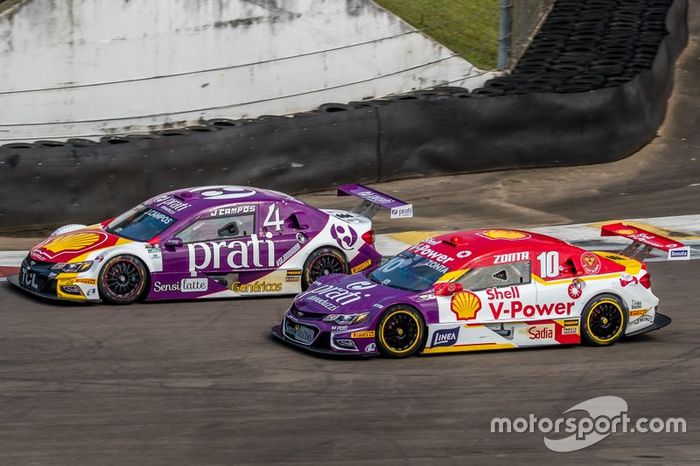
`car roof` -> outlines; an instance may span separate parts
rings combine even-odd
[[[522,230],[510,229],[474,229],[447,233],[432,237],[409,249],[414,253],[422,247],[424,248],[420,254],[426,256],[435,253],[447,256],[450,260],[443,258],[443,263],[453,270],[466,268],[486,256],[491,256],[495,254],[522,251],[528,251],[532,252],[550,250],[578,252],[578,248],[562,240],[542,234]]]
[[[185,188],[174,190],[156,196],[144,202],[145,205],[164,211],[178,219],[188,217],[211,208],[240,203],[248,203],[272,201],[284,201],[307,206],[304,203],[286,194],[275,191],[247,186],[225,185],[216,185]]]

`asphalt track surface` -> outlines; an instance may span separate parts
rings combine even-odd
[[[267,337],[268,327],[278,322],[291,299],[259,299],[197,303],[144,304],[125,307],[58,305],[34,300],[0,283],[0,465],[77,465],[380,464],[391,465],[500,463],[639,464],[700,464],[700,307],[697,297],[700,261],[650,263],[654,289],[673,322],[670,327],[605,348],[576,347],[418,357],[402,360],[340,360],[313,356],[281,345]],[[602,166],[507,172],[396,182],[379,187],[416,203],[417,219],[403,223],[379,222],[380,229],[439,229],[480,226],[525,226],[698,213],[700,209],[700,119],[697,107],[700,96],[700,4],[691,1],[692,42],[681,59],[670,113],[658,139],[630,159]],[[545,448],[542,434],[491,434],[492,417],[556,417],[579,402],[606,394],[626,399],[631,417],[685,417],[689,429],[686,434],[614,434],[594,446],[572,453],[552,453]],[[320,205],[348,202],[323,194],[306,197]]]

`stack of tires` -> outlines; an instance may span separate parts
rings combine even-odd
[[[651,67],[662,40],[667,33],[665,21],[673,0],[557,0],[542,27],[510,75],[493,79],[487,82],[484,88],[476,90],[474,94],[485,96],[547,92],[560,93],[577,93],[608,87],[620,86]]]

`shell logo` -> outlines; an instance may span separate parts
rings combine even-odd
[[[629,228],[627,229],[622,229],[616,230],[616,233],[620,235],[632,235],[637,233],[637,230]]]
[[[530,238],[529,234],[523,232],[512,230],[488,230],[484,232],[483,231],[482,236],[491,239],[520,240]]]
[[[451,304],[451,309],[456,315],[458,320],[467,320],[474,319],[481,308],[481,299],[476,295],[468,291],[464,291],[456,294],[452,297]]]
[[[94,233],[75,233],[58,236],[46,243],[42,248],[53,253],[79,251],[92,246],[105,239],[102,235]]]

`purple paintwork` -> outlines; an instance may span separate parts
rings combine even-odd
[[[65,238],[52,239],[53,248],[40,251],[44,241],[31,250],[43,268],[51,267],[53,255],[65,262],[76,257],[93,261],[96,265],[77,278],[92,289],[82,291],[84,300],[97,302],[100,298],[96,284],[101,279],[100,266],[116,256],[134,256],[146,266],[149,276],[146,300],[188,299],[298,293],[305,283],[309,265],[308,259],[315,251],[331,249],[343,254],[351,271],[374,270],[382,259],[374,247],[371,220],[360,213],[335,210],[320,210],[283,193],[244,186],[208,186],[175,190],[154,197],[120,216],[82,230],[65,233]],[[47,287],[46,294],[56,298],[58,294],[54,279]],[[77,234],[80,241],[92,243],[73,245]],[[40,275],[47,281],[56,277],[47,274]],[[55,250],[56,244],[65,245],[66,250]]]
[[[409,218],[413,216],[413,209],[412,205],[384,193],[380,192],[359,184],[348,184],[337,187],[337,196],[354,196],[364,200],[366,202],[382,208],[389,209],[391,218]]]
[[[366,272],[352,275],[329,275],[314,282],[308,290],[297,296],[285,316],[281,325],[272,329],[273,333],[284,340],[315,352],[352,355],[374,355],[378,354],[374,331],[380,318],[386,309],[396,304],[408,304],[421,312],[427,324],[438,323],[438,307],[432,290],[421,292],[406,291],[389,287],[370,281]],[[331,315],[351,315],[369,311],[369,317],[359,324],[344,326],[323,319]],[[311,329],[314,334],[310,342],[305,334],[302,339],[296,338],[295,325]],[[350,340],[355,347],[350,347]]]
[[[186,224],[190,224],[200,219],[227,213],[228,209],[249,206],[256,215],[257,230],[244,240],[231,240],[221,247],[219,241],[207,241],[187,244],[183,247],[163,251],[163,272],[152,273],[151,286],[148,300],[194,299],[229,290],[231,279],[244,284],[255,283],[294,257],[299,249],[313,240],[324,228],[332,217],[320,210],[283,193],[256,188],[231,186],[192,188],[165,193],[147,201],[145,205],[161,210],[176,218],[176,223],[161,235],[160,242],[164,243]],[[372,245],[364,244],[352,225],[336,221],[331,227],[331,235],[340,249],[349,253],[359,248],[359,253],[350,260],[350,269],[365,263],[370,271],[380,264],[381,256]],[[180,284],[193,276],[194,271],[197,277],[207,278],[209,285],[202,291],[193,290],[183,293]],[[273,206],[279,211],[279,219],[286,219],[280,230],[264,227]],[[223,285],[221,280],[210,279],[228,272],[237,274]],[[288,223],[293,217],[295,224]]]

